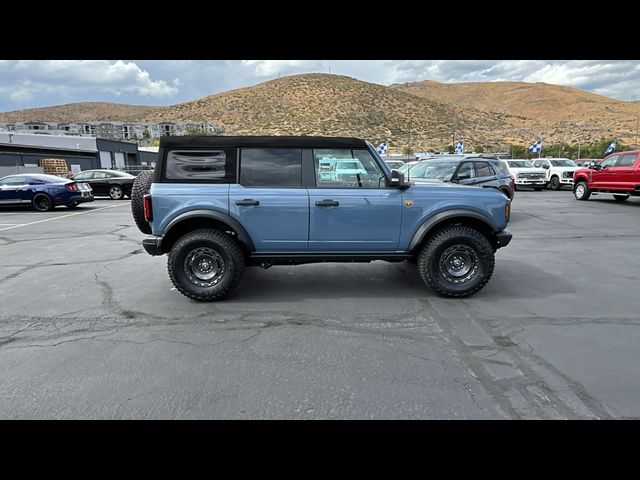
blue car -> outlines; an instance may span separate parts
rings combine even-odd
[[[0,179],[0,206],[17,205],[32,205],[36,211],[49,211],[59,205],[64,205],[70,208],[75,208],[81,203],[94,201],[93,191],[89,185],[58,176],[43,174],[18,174],[4,177]]]

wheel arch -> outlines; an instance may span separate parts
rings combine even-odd
[[[247,253],[255,250],[254,245],[249,235],[242,225],[231,217],[221,212],[206,210],[195,210],[184,213],[171,220],[163,230],[162,248],[165,252],[170,250],[174,243],[183,235],[189,231],[201,228],[215,228],[227,232],[233,236]]]
[[[417,230],[410,243],[409,251],[413,253],[418,252],[422,246],[427,240],[432,233],[448,225],[465,225],[480,231],[492,244],[496,249],[497,245],[495,235],[499,231],[494,223],[487,217],[479,213],[468,210],[454,210],[456,211],[443,212],[435,215],[425,221]]]

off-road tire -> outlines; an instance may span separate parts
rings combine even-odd
[[[576,200],[585,201],[589,199],[591,195],[591,192],[588,186],[587,182],[582,180],[577,182],[573,188],[574,196]]]
[[[168,272],[174,286],[184,295],[196,301],[207,302],[220,300],[228,296],[237,286],[242,278],[245,267],[245,260],[242,250],[235,240],[228,234],[219,230],[206,228],[191,231],[176,241],[168,255]],[[195,283],[198,279],[189,271],[187,266],[189,258],[198,250],[212,251],[223,260],[223,272],[216,284],[206,286]]]
[[[423,281],[438,294],[449,297],[467,297],[481,290],[490,279],[493,273],[495,264],[494,249],[488,239],[480,232],[472,228],[465,226],[454,225],[445,227],[434,233],[428,241],[423,246],[418,259],[418,270]],[[443,268],[443,253],[448,259],[454,254],[449,252],[455,248],[460,248],[472,252],[472,269],[469,273],[468,278],[464,278],[460,281],[447,276]]]
[[[629,197],[629,195],[614,195],[614,199],[619,202],[621,202],[626,201]]]
[[[153,170],[148,170],[139,174],[134,181],[131,193],[131,209],[134,220],[137,226],[142,233],[148,234],[152,233],[150,224],[144,219],[144,210],[143,197],[149,192],[153,178]]]

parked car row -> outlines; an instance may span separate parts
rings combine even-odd
[[[58,206],[64,205],[69,208],[75,208],[81,203],[93,201],[95,196],[108,196],[115,200],[120,200],[126,196],[131,197],[131,191],[133,183],[136,177],[127,173],[118,171],[106,170],[89,170],[78,173],[69,178],[46,174],[18,174],[6,176],[0,179],[0,205],[4,206],[25,205],[31,205],[36,211],[48,211]]]

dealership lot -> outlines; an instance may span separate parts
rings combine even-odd
[[[97,200],[74,211],[61,208],[49,213],[0,209],[0,418],[562,418],[640,418],[640,306],[637,240],[640,236],[640,197],[620,204],[607,194],[579,203],[569,191],[517,192],[509,228],[515,236],[509,246],[497,252],[495,276],[481,292],[465,300],[436,297],[420,280],[414,264],[328,264],[250,269],[231,299],[216,304],[191,302],[173,288],[166,271],[166,257],[150,257],[144,252],[127,201]]]

